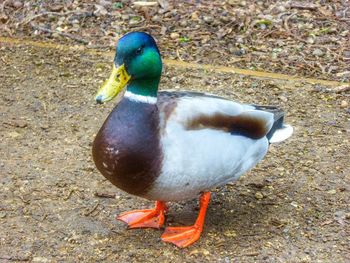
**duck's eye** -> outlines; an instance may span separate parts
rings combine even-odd
[[[139,47],[136,51],[136,55],[140,55],[143,51],[143,46]]]

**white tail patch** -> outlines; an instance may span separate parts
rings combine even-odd
[[[293,133],[293,127],[289,125],[285,124],[284,124],[282,128],[276,130],[273,135],[269,141],[271,143],[278,143],[283,141],[290,137]]]

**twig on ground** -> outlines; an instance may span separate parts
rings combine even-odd
[[[5,6],[9,1],[10,0],[5,0],[2,4],[0,10],[1,13],[4,12],[4,8]]]
[[[239,255],[241,257],[247,256],[250,257],[254,257],[260,255],[260,253],[258,252],[252,252],[248,253]]]
[[[337,94],[345,92],[350,91],[350,86],[348,85],[344,85],[333,88],[326,88],[318,85],[314,87],[314,91],[316,92],[331,93],[337,93]]]
[[[310,3],[308,4],[309,3],[304,4],[300,3],[291,3],[290,8],[298,9],[303,10],[308,10],[313,11],[317,9],[317,6]]]
[[[177,57],[178,57],[180,61],[184,61],[183,60],[179,52],[179,50],[177,47],[176,51]]]
[[[67,200],[70,198],[74,191],[74,189],[71,189],[67,196],[62,199]]]
[[[9,64],[1,55],[0,59],[7,65],[9,65]]]
[[[100,204],[99,205],[99,201],[93,208],[85,212],[84,215],[87,216],[94,212]]]
[[[29,261],[32,260],[28,257],[14,256],[0,256],[1,261],[2,260],[11,261]]]
[[[116,194],[104,193],[95,192],[94,194],[96,197],[107,198],[115,198]]]

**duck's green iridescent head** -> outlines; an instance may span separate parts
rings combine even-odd
[[[162,69],[162,64],[160,54],[154,39],[146,33],[140,32],[133,32],[125,35],[119,39],[116,50],[113,69],[110,77],[99,90],[95,98],[98,103],[102,103],[111,100],[126,87],[128,91],[138,95],[149,96],[156,97]]]

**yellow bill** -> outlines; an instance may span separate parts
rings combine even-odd
[[[95,99],[97,103],[103,103],[111,100],[119,94],[125,87],[130,79],[131,76],[127,74],[124,64],[117,68],[113,64],[113,69],[109,79],[107,79],[97,93]]]

